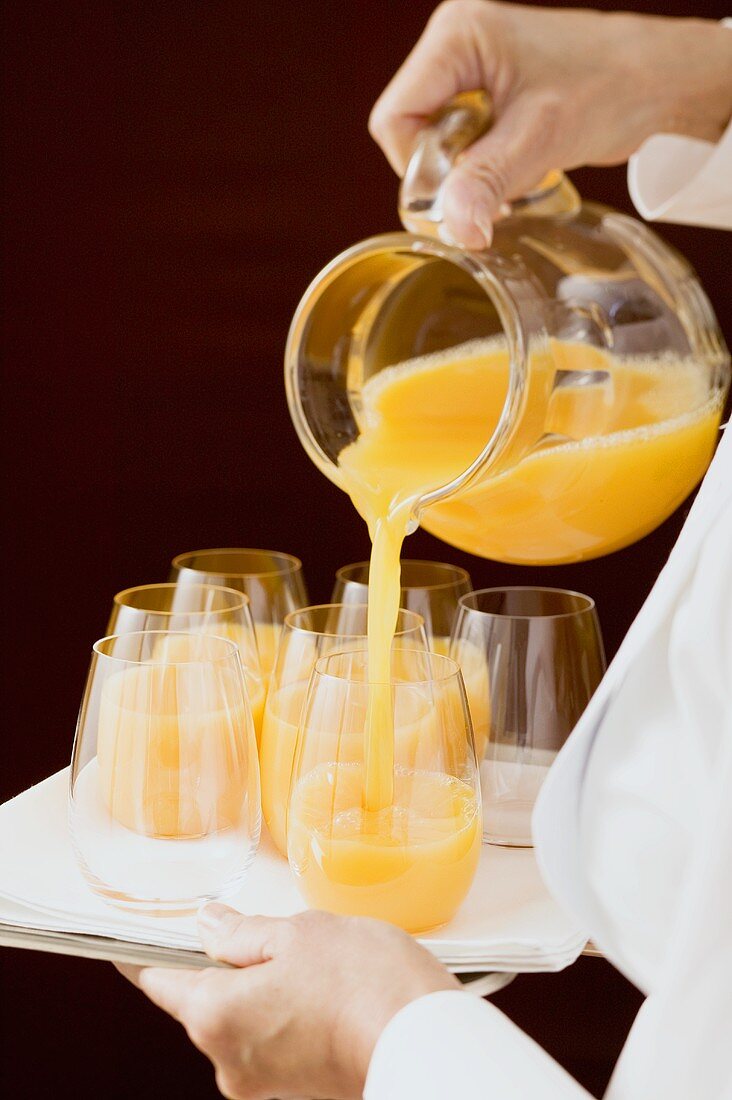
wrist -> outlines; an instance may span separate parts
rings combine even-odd
[[[389,1024],[403,1008],[425,996],[437,992],[462,990],[461,984],[455,976],[438,964],[440,972],[433,973],[420,979],[415,975],[413,981],[409,981],[390,991],[373,1006],[369,1020],[363,1020],[352,1048],[357,1079],[363,1084],[366,1078],[373,1053],[380,1037]]]
[[[659,92],[657,100],[659,111],[655,133],[665,132],[715,142],[723,135],[732,115],[732,30],[715,21],[692,19],[667,19],[664,37],[660,37],[649,61],[656,74]]]

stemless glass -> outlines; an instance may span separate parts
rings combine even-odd
[[[236,589],[248,595],[257,634],[260,661],[265,678],[269,677],[273,667],[278,640],[284,618],[291,611],[307,605],[308,599],[300,560],[290,554],[266,550],[238,548],[221,548],[189,552],[176,556],[173,560],[169,579],[183,585],[202,582]]]
[[[238,651],[234,642],[206,635],[160,632],[139,632],[107,637],[95,643],[74,742],[71,769],[69,819],[72,842],[82,872],[93,892],[118,907],[151,915],[193,912],[202,901],[231,896],[239,887],[258,847],[261,817],[258,764],[252,719]]]
[[[255,631],[247,595],[234,589],[205,584],[178,585],[169,582],[138,586],[126,589],[116,594],[107,628],[107,635],[145,631],[198,633],[226,638],[234,642],[238,647],[258,744],[260,738],[266,689],[259,658]]]
[[[304,608],[286,615],[266,703],[260,749],[263,814],[275,845],[283,855],[287,854],[286,828],[288,799],[298,726],[311,672],[318,658],[333,651],[366,646],[368,608],[364,605],[324,604]],[[399,610],[392,652],[413,649],[427,650],[423,617],[411,611]]]
[[[400,606],[418,613],[423,617],[430,646],[434,651],[443,655],[448,655],[451,632],[460,598],[472,590],[471,578],[464,569],[447,563],[406,559],[401,561],[401,583]],[[337,570],[332,597],[334,602],[357,604],[367,604],[368,598],[369,562],[362,562],[344,566]]]
[[[531,847],[531,818],[534,802],[551,763],[573,729],[599,683],[605,670],[605,654],[594,601],[586,595],[559,589],[532,587],[512,587],[478,590],[461,598],[450,651],[463,671],[475,733],[481,777],[484,839],[491,844]]]
[[[421,932],[449,922],[466,896],[477,868],[481,841],[480,791],[470,718],[460,669],[450,658],[418,650],[393,654],[391,683],[369,684],[367,652],[357,650],[330,654],[319,658],[313,671],[299,729],[288,811],[288,858],[302,894],[309,905],[338,913],[362,915],[388,920],[411,932]]]

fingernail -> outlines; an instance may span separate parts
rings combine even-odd
[[[215,932],[220,930],[225,924],[230,917],[232,912],[229,907],[217,902],[209,902],[200,909],[198,913],[198,922],[199,926],[208,931]]]
[[[476,245],[457,238],[452,235],[445,225],[441,224],[438,228],[438,235],[441,241],[446,244],[464,251],[476,250]]]
[[[483,248],[490,247],[493,237],[493,222],[489,212],[479,208],[474,212],[474,222],[478,231],[482,236],[484,241]]]
[[[438,236],[442,242],[450,246],[462,247],[449,231],[444,223],[440,223],[438,226]]]

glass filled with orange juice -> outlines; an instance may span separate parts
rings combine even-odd
[[[176,556],[173,560],[169,579],[182,587],[194,584],[206,583],[236,589],[248,596],[256,631],[260,662],[266,681],[273,668],[278,639],[285,616],[291,611],[307,605],[308,599],[301,561],[293,555],[275,551],[245,548],[219,548],[189,552]]]
[[[238,590],[205,584],[178,585],[169,582],[136,586],[118,592],[114,597],[112,610],[107,626],[107,635],[144,631],[197,633],[227,638],[237,644],[258,743],[260,738],[266,690],[248,597]],[[158,644],[167,654],[178,645],[187,646],[187,642],[179,643],[167,638]]]
[[[393,653],[391,681],[377,684],[370,676],[366,649],[328,654],[316,662],[301,718],[290,793],[288,824],[288,858],[302,895],[311,907],[388,920],[415,934],[448,923],[470,890],[481,848],[480,792],[471,723],[460,668],[447,657],[416,650]],[[378,753],[373,753],[375,720],[384,737]],[[378,790],[380,797],[374,802],[371,791]]]
[[[285,619],[265,709],[260,749],[263,815],[274,843],[283,856],[287,854],[286,826],[289,791],[299,723],[311,673],[318,658],[330,652],[365,647],[367,630],[367,608],[361,604],[332,603],[307,607],[290,613]],[[399,609],[391,652],[414,649],[426,650],[427,642],[423,618],[413,611]]]
[[[261,815],[258,764],[253,723],[237,646],[230,640],[199,634],[149,631],[107,637],[95,643],[74,742],[70,780],[69,823],[75,853],[85,879],[96,895],[118,907],[151,915],[190,913],[206,900],[227,897],[238,890],[258,847]]]
[[[474,586],[466,569],[448,563],[426,560],[402,559],[400,563],[400,607],[416,612],[424,619],[426,633],[431,648],[444,655],[448,654],[451,632],[457,612],[460,598],[470,592]],[[365,561],[340,567],[337,571],[332,597],[333,602],[349,604],[368,604],[370,564]]]

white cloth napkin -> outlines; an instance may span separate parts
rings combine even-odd
[[[85,933],[141,943],[200,949],[194,917],[145,917],[124,912],[102,902],[90,891],[77,866],[67,830],[68,770],[64,770],[0,806],[0,922],[21,927]],[[484,845],[477,877],[467,899],[451,923],[419,939],[453,970],[554,971],[570,965],[581,952],[587,938],[553,901],[541,881],[532,850],[508,849]],[[304,908],[288,866],[265,837],[241,890],[229,903],[243,913],[288,916]]]

